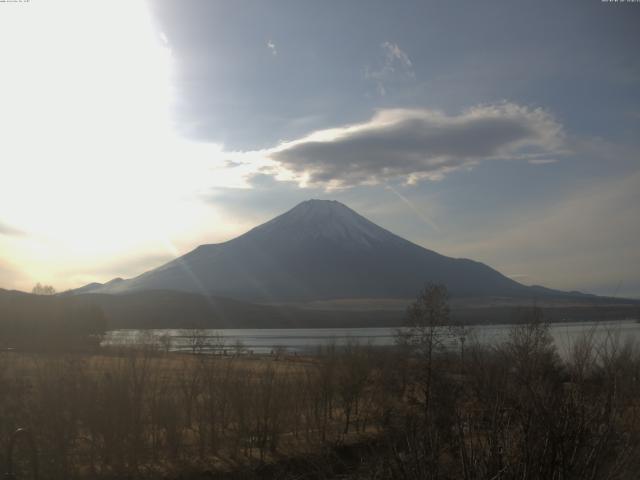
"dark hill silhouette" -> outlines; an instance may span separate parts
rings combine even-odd
[[[132,328],[295,328],[401,326],[404,322],[404,305],[401,301],[396,306],[341,309],[337,308],[301,308],[289,305],[261,305],[220,297],[209,297],[187,292],[152,290],[115,295],[107,294],[89,294],[45,296],[0,289],[0,347],[24,344],[48,345],[53,342],[67,344],[70,337],[81,339],[87,335],[98,334],[105,329]],[[598,298],[598,303],[555,300],[544,305],[544,314],[547,321],[580,320],[606,320],[637,318],[640,302]],[[511,323],[522,320],[522,307],[517,302],[503,303],[489,299],[485,303],[466,299],[452,304],[452,320],[465,323]]]
[[[31,348],[48,348],[95,345],[107,327],[107,320],[101,308],[83,296],[37,295],[16,291],[0,290],[0,348],[21,346]]]

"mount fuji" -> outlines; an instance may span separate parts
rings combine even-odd
[[[155,290],[170,290],[227,297],[261,303],[303,302],[336,299],[413,298],[427,282],[445,283],[453,297],[528,297],[577,295],[536,287],[522,285],[484,264],[472,260],[447,257],[408,241],[378,226],[341,203],[327,200],[309,200],[232,240],[223,243],[202,245],[190,252],[166,264],[128,280],[119,279],[105,284],[92,284],[82,288],[82,293],[107,293],[116,294]]]

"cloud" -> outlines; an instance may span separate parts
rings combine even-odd
[[[246,220],[246,225],[242,225],[241,228],[249,227],[266,220],[278,212],[282,212],[309,198],[323,198],[323,191],[319,189],[300,189],[297,182],[277,180],[273,175],[266,171],[249,174],[246,178],[248,188],[216,187],[205,193],[202,197],[205,202],[224,207],[224,211],[238,219]]]
[[[269,40],[266,45],[267,47],[270,51],[273,56],[277,56],[277,49],[275,43],[272,42],[274,41]]]
[[[247,164],[244,162],[233,160],[226,160],[224,163],[225,168],[233,168],[240,167]]]
[[[408,55],[396,44],[391,43],[387,41],[382,44],[381,47],[384,51],[387,62],[387,64],[392,65],[396,62],[405,68],[408,69],[412,67],[412,63]]]
[[[420,109],[399,109],[381,110],[368,122],[313,133],[301,139],[283,144],[271,152],[270,158],[299,179],[302,184],[323,185],[330,188],[355,186],[361,184],[377,184],[401,178],[409,185],[423,179],[440,179],[448,172],[477,164],[482,161],[500,159],[516,159],[535,161],[563,153],[564,136],[561,125],[546,110],[529,108],[510,103],[475,107],[453,116],[436,111]]]
[[[542,158],[532,158],[528,160],[528,163],[536,165],[542,165],[556,163],[558,159]]]
[[[416,78],[413,69],[413,64],[407,53],[402,50],[397,44],[386,41],[380,45],[381,52],[381,56],[376,67],[367,67],[365,70],[365,78],[375,81],[376,87],[376,91],[381,96],[387,95],[387,85],[390,83],[396,83],[399,81]]]
[[[8,235],[17,236],[24,235],[25,232],[22,231],[18,229],[0,221],[0,235]]]

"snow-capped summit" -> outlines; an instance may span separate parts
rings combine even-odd
[[[355,245],[370,246],[397,238],[396,236],[363,217],[345,205],[335,200],[321,200],[313,199],[301,203],[287,212],[249,231],[245,236],[255,238],[267,239],[271,237],[281,238],[286,235],[299,241],[306,239],[314,240],[323,239],[334,242],[349,242]]]
[[[410,242],[378,226],[341,203],[327,200],[310,200],[232,240],[218,244],[202,245],[175,260],[132,279],[105,284],[92,291],[106,293],[122,293],[146,290],[176,290],[265,302],[278,302],[349,298],[412,298],[428,282],[445,283],[454,296],[532,296],[531,287],[523,286],[485,265],[471,260],[449,258]]]

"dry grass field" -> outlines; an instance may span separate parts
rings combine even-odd
[[[352,357],[358,357],[359,372],[347,372],[334,352],[329,363],[318,357],[222,356],[163,353],[156,350],[127,348],[97,353],[0,353],[0,426],[4,443],[15,428],[27,426],[35,437],[39,452],[41,474],[46,478],[118,478],[129,475],[153,478],[157,475],[171,475],[189,468],[222,471],[271,462],[286,457],[317,453],[325,445],[355,441],[372,431],[372,422],[375,414],[369,382],[370,352],[354,347]],[[352,386],[344,375],[360,375]]]
[[[438,330],[425,323],[416,326],[409,341],[388,349],[351,344],[343,348],[327,347],[312,356],[227,356],[190,353],[170,353],[152,348],[125,348],[76,353],[0,351],[0,448],[5,449],[12,430],[26,426],[35,438],[41,479],[263,478],[444,479],[592,479],[634,479],[640,465],[640,351],[634,343],[620,343],[614,336],[596,345],[588,335],[576,343],[567,359],[558,357],[545,324],[533,322],[515,326],[503,345],[488,347],[468,343],[458,352],[441,350]],[[28,478],[29,447],[19,441],[14,457],[20,478]],[[8,469],[3,457],[2,472]]]

